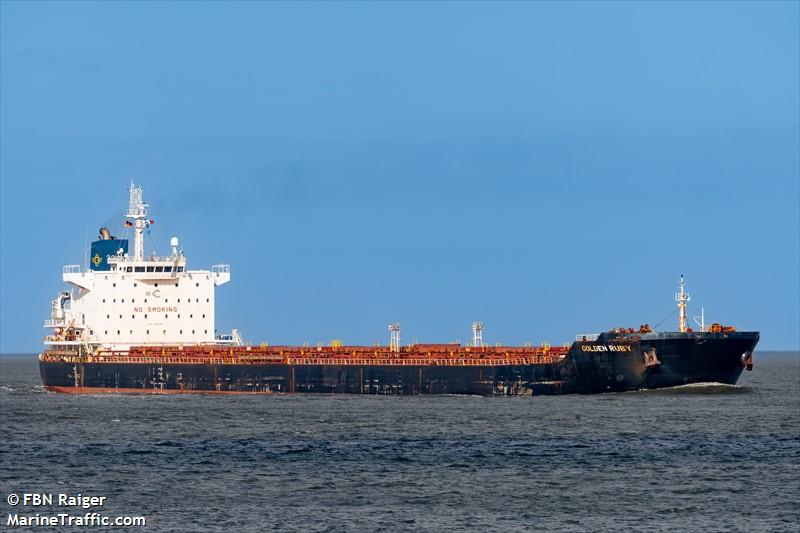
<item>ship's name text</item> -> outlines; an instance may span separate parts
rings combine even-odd
[[[582,345],[582,351],[587,352],[632,352],[632,349],[631,345]]]

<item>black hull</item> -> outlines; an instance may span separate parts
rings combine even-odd
[[[85,393],[102,392],[140,393],[328,393],[413,395],[418,394],[523,395],[577,393],[593,393],[667,387],[692,383],[711,382],[735,384],[745,366],[744,361],[758,342],[758,333],[745,332],[724,334],[685,333],[635,335],[627,334],[603,334],[596,341],[575,342],[565,357],[557,363],[522,365],[351,365],[228,364],[118,363],[70,362],[40,358],[40,372],[44,385],[52,391]]]

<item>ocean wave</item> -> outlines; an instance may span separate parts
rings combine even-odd
[[[647,389],[640,392],[663,394],[746,394],[753,391],[752,387],[715,382],[702,382],[698,383],[692,383],[657,389]]]

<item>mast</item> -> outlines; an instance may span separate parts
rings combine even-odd
[[[691,300],[691,296],[685,292],[685,287],[684,276],[681,274],[679,286],[680,291],[674,295],[677,302],[679,313],[679,331],[683,333],[687,332],[686,317],[686,310],[687,302]]]
[[[143,188],[131,182],[128,211],[125,218],[132,219],[135,234],[134,243],[134,261],[142,261],[144,258],[144,239],[143,234],[147,224],[147,209],[148,205],[143,200]]]

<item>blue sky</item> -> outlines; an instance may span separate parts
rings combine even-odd
[[[472,320],[484,320],[488,342],[567,342],[579,333],[660,321],[674,310],[673,295],[681,272],[707,318],[762,332],[762,349],[800,348],[800,15],[798,2],[442,3],[0,3],[0,352],[37,351],[63,264],[83,263],[84,241],[105,224],[120,234],[128,179],[143,183],[156,222],[147,248],[166,253],[170,235],[179,234],[192,267],[230,262],[234,279],[218,291],[217,324],[222,331],[238,326],[248,341],[278,343],[325,342],[338,337],[349,343],[387,342],[386,324],[401,321],[404,341],[468,341]],[[675,329],[674,316],[661,327]]]

